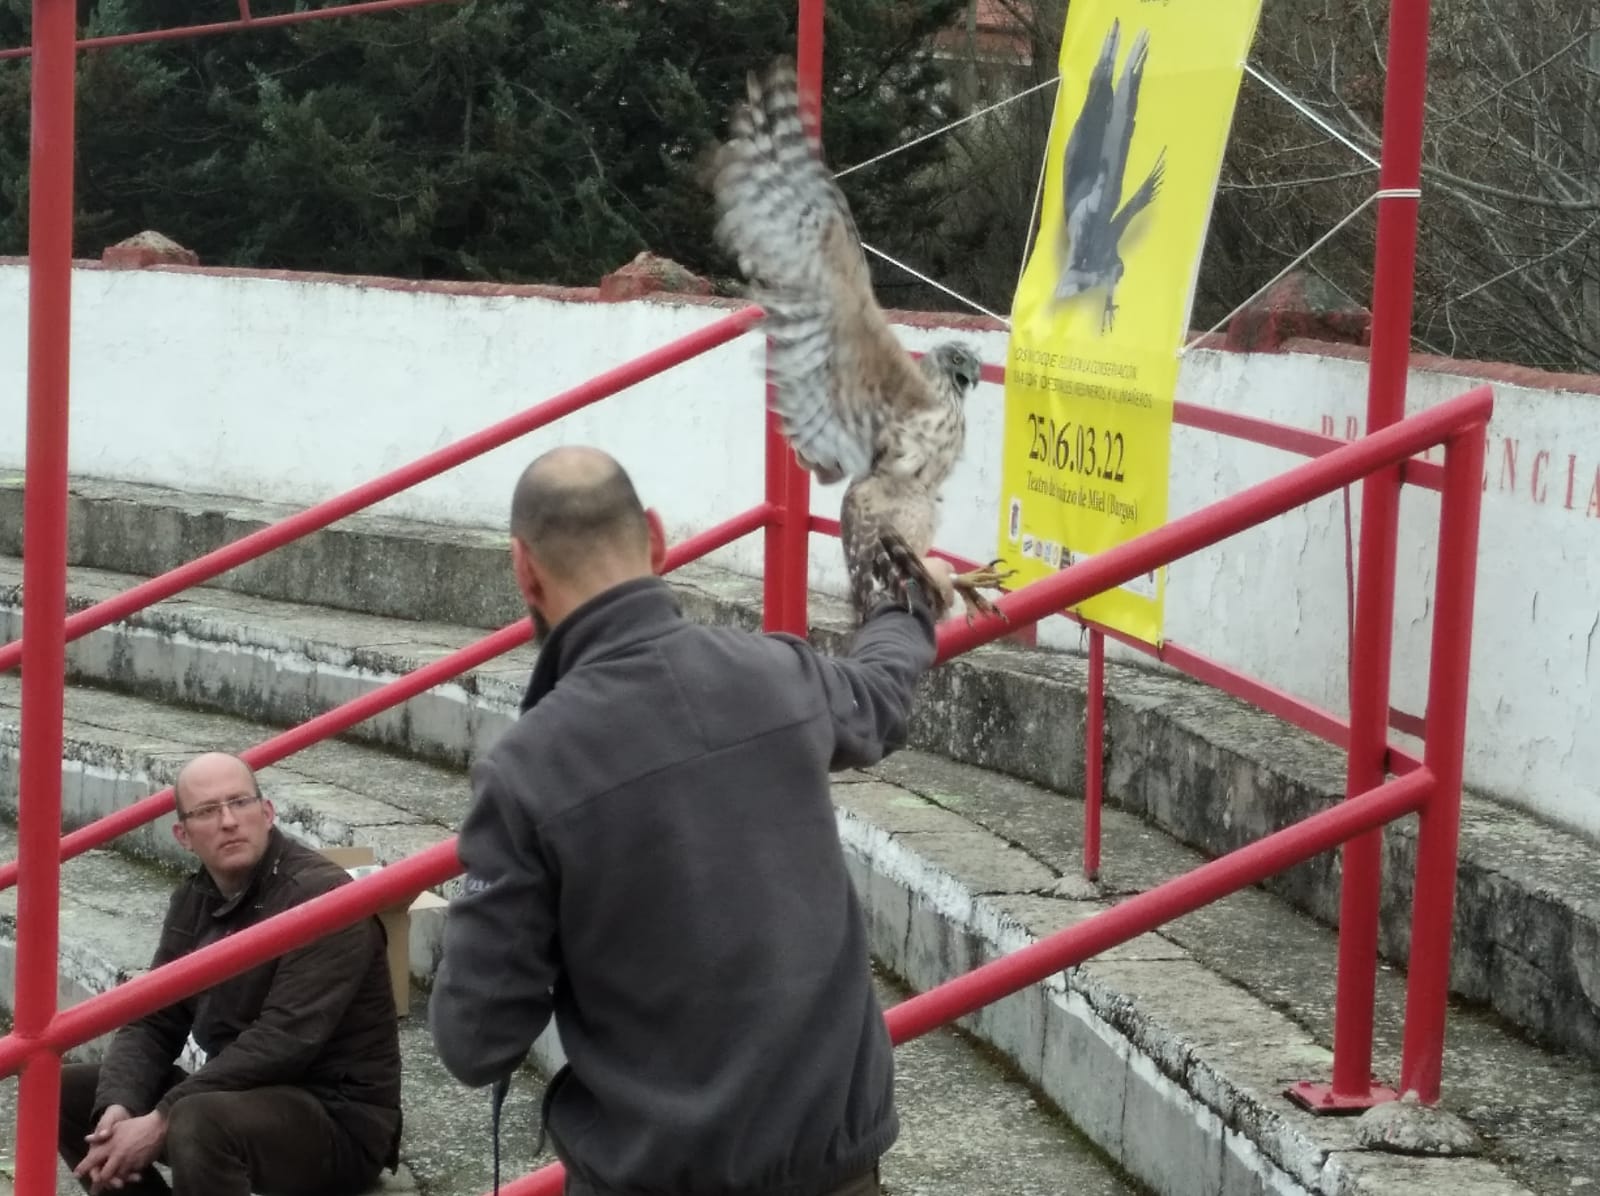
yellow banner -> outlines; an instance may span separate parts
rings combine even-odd
[[[1260,0],[1071,0],[1058,64],[1062,75],[1048,145],[1038,238],[1014,297],[1007,367],[1000,515],[1001,552],[1022,585],[1166,523],[1173,397],[1198,269],[1242,71],[1259,14]],[[1089,599],[1076,608],[1081,615],[1154,644],[1162,638],[1165,569]]]

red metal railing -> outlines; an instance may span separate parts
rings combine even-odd
[[[1166,563],[1190,554],[1439,443],[1446,446],[1425,759],[1417,769],[1120,904],[1109,911],[893,1007],[887,1017],[896,1042],[905,1041],[1329,848],[1414,811],[1421,814],[1401,1084],[1431,1104],[1438,1099],[1448,978],[1468,672],[1485,431],[1493,401],[1486,386],[1357,441],[997,600],[1008,621],[948,622],[940,627],[938,658],[943,661]],[[0,1040],[0,1076],[33,1066],[115,1027],[460,873],[452,839],[54,1015],[31,1037],[15,1031]],[[546,1168],[506,1188],[511,1193],[558,1191],[559,1168]],[[699,537],[692,550],[708,550],[739,529]],[[690,557],[691,544],[674,552],[673,567]],[[745,518],[745,531],[759,525],[759,507]]]
[[[1422,812],[1401,1085],[1437,1101],[1447,991],[1468,660],[1487,391],[1476,391],[1401,424],[1414,256],[1427,0],[1392,0],[1368,437],[1350,444],[1178,403],[1176,421],[1319,456],[1306,465],[999,600],[1011,622],[941,628],[941,661],[1365,476],[1351,724],[1169,642],[1160,653],[1169,662],[1349,748],[1348,801],[1137,897],[1091,920],[904,1003],[888,1013],[898,1043],[1336,844],[1346,844],[1334,1084],[1299,1087],[1306,1103],[1350,1109],[1389,1095],[1369,1088],[1377,899],[1377,827],[1412,810]],[[24,582],[26,638],[0,649],[0,667],[24,666],[19,861],[0,871],[0,883],[19,883],[18,982],[13,1031],[0,1041],[0,1075],[20,1069],[18,1187],[27,1196],[53,1191],[53,1130],[62,1050],[458,873],[450,842],[65,1011],[55,1010],[59,861],[170,810],[170,790],[60,839],[61,679],[66,642],[276,547],[745,331],[761,314],[752,307],[508,421],[65,620],[66,444],[71,294],[72,120],[74,51],[406,8],[441,0],[389,0],[256,18],[240,0],[240,20],[76,41],[72,0],[34,0],[34,47],[0,52],[0,59],[33,55],[34,127],[31,170],[29,383]],[[1402,480],[1443,490],[1438,587],[1423,760],[1412,760],[1385,744],[1398,485]],[[766,502],[677,548],[674,565],[759,528],[766,529],[765,627],[805,633],[808,532],[829,529],[809,516],[809,481],[768,419]],[[528,627],[515,625],[252,749],[246,758],[263,765],[360,721],[526,639]],[[800,0],[798,61],[809,104],[815,105],[821,76],[822,0]],[[1104,629],[1090,624],[1091,738],[1098,740]],[[509,1190],[559,1191],[560,1168],[545,1168]],[[1091,751],[1087,818],[1098,821],[1099,751]],[[1447,446],[1444,468],[1408,458],[1435,443]],[[1405,775],[1383,783],[1388,766]]]

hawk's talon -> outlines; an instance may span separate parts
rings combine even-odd
[[[960,590],[974,590],[979,587],[993,588],[1006,592],[1002,582],[1016,574],[1016,570],[1008,569],[1002,572],[995,568],[1002,563],[1003,558],[997,558],[984,567],[952,576],[952,583]]]
[[[950,577],[953,587],[962,597],[966,610],[966,621],[970,627],[976,615],[980,614],[1010,622],[1009,617],[980,592],[980,588],[992,588],[1005,593],[1004,581],[1016,574],[1014,569],[998,570],[1004,558],[995,558],[985,566]]]

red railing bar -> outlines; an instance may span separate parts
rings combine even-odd
[[[309,900],[134,978],[58,1013],[36,1046],[61,1053],[169,1004],[181,1000],[261,962],[287,952],[392,905],[408,901],[421,890],[442,884],[462,871],[456,852],[456,840],[453,836],[322,896]],[[30,1044],[11,1033],[0,1039],[0,1077],[13,1073],[31,1049]]]
[[[524,619],[501,629],[480,640],[383,685],[241,753],[241,757],[255,769],[265,767],[323,739],[329,738],[379,713],[529,641],[532,624]],[[60,859],[64,861],[100,846],[169,812],[174,804],[170,786],[68,834],[59,841]],[[669,571],[763,527],[772,514],[772,507],[762,503],[675,546],[668,552],[666,567]],[[0,867],[0,891],[16,882],[18,863],[10,862]]]
[[[237,20],[105,36],[76,41],[77,50],[90,50],[214,35],[248,29],[273,28],[324,19],[368,15],[444,2],[459,2],[459,0],[369,0],[365,2],[297,12],[251,17],[247,0],[240,0],[241,17]],[[34,53],[31,45],[0,50],[0,60],[24,58]]]
[[[1019,624],[1030,623],[1229,537],[1411,455],[1477,423],[1486,424],[1494,406],[1490,387],[1481,386],[1184,516],[1046,578],[999,597],[994,605],[1010,619],[948,620],[939,629],[940,661],[1010,633]]]
[[[1101,820],[1103,797],[1105,640],[1102,631],[1091,629],[1089,633],[1089,653],[1086,704],[1085,758],[1085,799],[1083,865],[1085,879],[1092,881],[1098,879],[1101,857]]]
[[[809,626],[807,581],[809,541],[809,473],[796,462],[777,415],[768,407],[764,437],[764,475],[766,500],[775,513],[764,536],[762,583],[762,626],[764,631],[779,631],[805,637]],[[772,388],[770,382],[766,388],[770,403]]]
[[[764,446],[766,498],[779,513],[768,529],[763,547],[763,582],[762,629],[785,632],[803,637],[808,633],[809,528],[811,481],[810,471],[800,466],[771,405],[775,386],[769,379],[766,389],[768,405]],[[824,23],[824,0],[799,0],[797,16],[796,65],[799,103],[813,129],[821,130],[822,66]],[[770,339],[766,348],[770,359]]]
[[[884,1013],[892,1041],[898,1046],[946,1025],[985,1006],[1224,897],[1335,847],[1345,839],[1422,809],[1433,789],[1433,776],[1424,768],[1318,813],[1009,954],[898,1003]],[[503,1196],[552,1196],[560,1192],[564,1168],[553,1162],[499,1189]]]
[[[1174,402],[1174,423],[1212,432],[1310,457],[1317,457],[1350,441],[1274,422],[1184,402]],[[1402,463],[1402,479],[1410,484],[1437,491],[1442,487],[1442,466],[1419,458],[1413,458]]]
[[[1349,724],[1327,710],[1171,641],[1167,641],[1155,655],[1197,679],[1249,702],[1268,712],[1341,748],[1348,747]],[[1393,744],[1388,746],[1390,770],[1403,775],[1420,766],[1420,760]],[[1108,630],[1117,640],[1139,648],[1139,641]],[[1396,724],[1397,731],[1407,729]]]
[[[1053,934],[894,1006],[885,1015],[892,1039],[899,1044],[947,1024],[1009,994],[1099,954],[1326,851],[1354,836],[1424,808],[1434,789],[1433,773],[1420,769],[1315,814]]]
[[[499,1196],[561,1196],[565,1189],[565,1171],[561,1163],[551,1163],[508,1184],[502,1184],[499,1189]]]
[[[1348,441],[1287,425],[1181,401],[1174,401],[1174,423],[1232,437],[1310,457],[1316,457]]]
[[[1425,1105],[1439,1101],[1451,962],[1453,907],[1457,885],[1460,814],[1482,494],[1482,474],[1486,445],[1485,429],[1477,427],[1448,445],[1442,498],[1425,734],[1425,768],[1438,778],[1434,797],[1420,813],[1413,891],[1412,924],[1399,1091],[1415,1091]]]
[[[1426,715],[1418,716],[1399,709],[1391,705],[1388,714],[1388,722],[1390,727],[1403,733],[1422,739],[1425,735]]]
[[[1161,660],[1189,676],[1251,704],[1338,747],[1345,748],[1348,742],[1348,724],[1332,712],[1168,639],[1159,647],[1084,617],[1069,609],[1053,612],[1092,632],[1097,632],[1150,657]],[[1420,759],[1392,744],[1388,748],[1389,770],[1399,775],[1419,767]],[[936,547],[931,554],[944,558],[961,571],[976,569],[980,563]],[[1393,727],[1411,735],[1421,731],[1414,717],[1393,710]],[[840,532],[837,519],[813,515],[811,530],[835,536]]]
[[[509,625],[472,644],[364,694],[240,753],[241,758],[254,769],[262,769],[312,744],[335,735],[360,722],[525,643],[531,636],[531,624],[524,622]],[[59,857],[63,862],[105,844],[170,812],[174,808],[172,788],[167,787],[63,836],[59,842]],[[0,865],[0,890],[10,887],[17,879],[17,862]]]
[[[742,335],[765,315],[759,306],[751,305],[594,377],[538,405],[426,455],[409,464],[244,537],[67,618],[66,635],[68,642],[98,629],[394,495],[406,489]],[[20,640],[0,648],[0,672],[14,667],[20,661]]]

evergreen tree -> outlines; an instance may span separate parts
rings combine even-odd
[[[711,199],[697,176],[703,152],[720,133],[748,70],[795,46],[796,0],[466,0],[402,12],[85,53],[79,59],[77,253],[88,255],[144,228],[160,229],[214,264],[400,275],[589,284],[645,248],[712,275],[731,271],[711,240]],[[918,136],[953,117],[939,64],[926,51],[930,34],[950,23],[964,0],[829,0],[823,124],[827,154],[836,170]],[[917,171],[940,153],[936,141],[844,182],[864,236],[892,251],[907,242],[906,217],[932,199]],[[26,252],[27,63],[0,63],[0,253]],[[169,26],[205,19],[180,0],[102,0],[84,17],[87,36]],[[28,39],[28,0],[0,0],[0,46]]]

